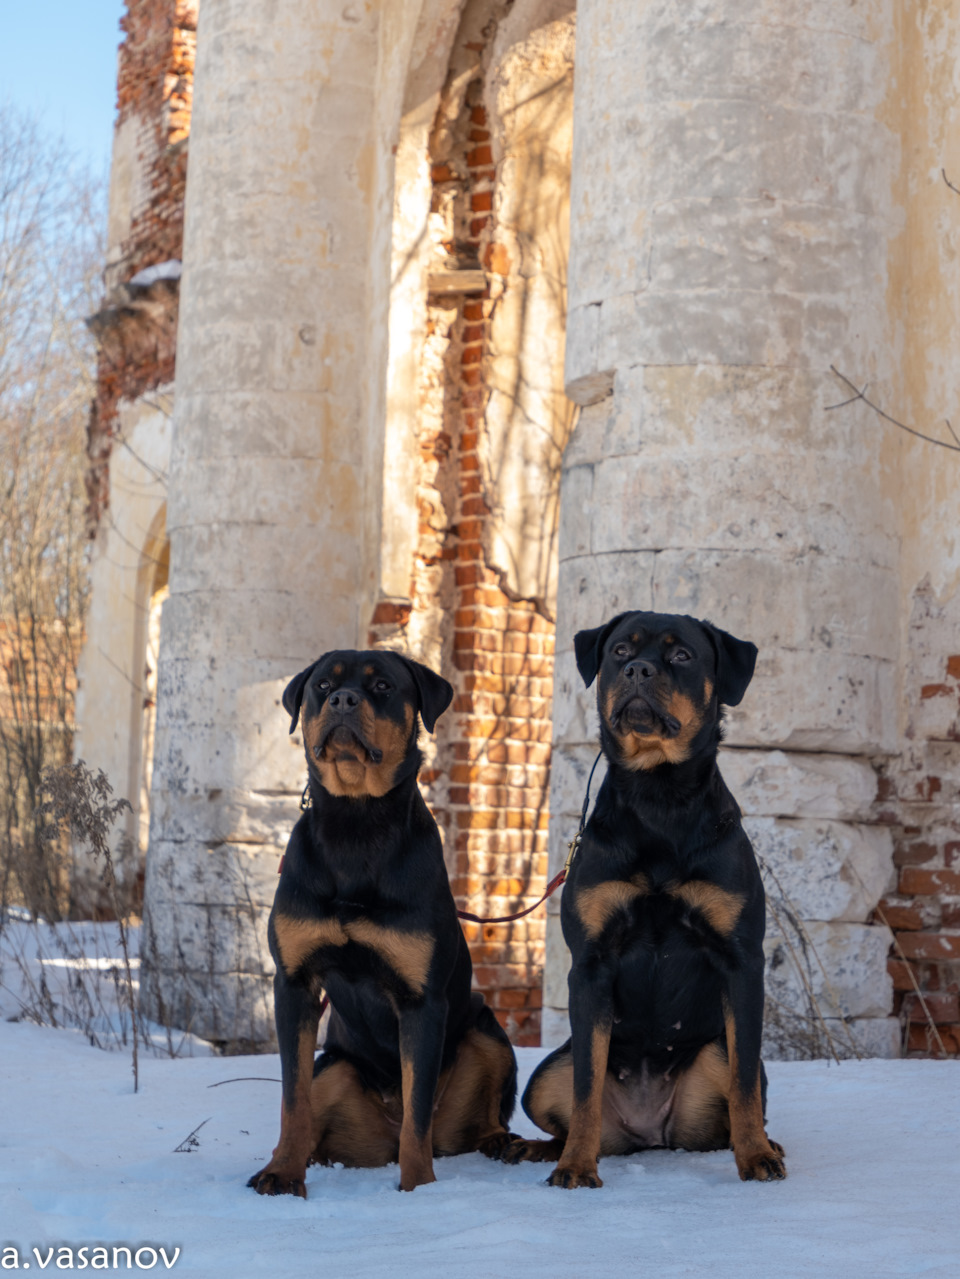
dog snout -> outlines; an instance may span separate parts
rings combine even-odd
[[[340,688],[327,698],[327,704],[332,710],[343,713],[347,713],[356,709],[360,703],[360,696],[358,692],[349,688]]]
[[[656,672],[654,666],[650,663],[640,660],[630,662],[624,669],[623,672],[628,679],[635,679],[639,682],[643,682],[653,678]]]

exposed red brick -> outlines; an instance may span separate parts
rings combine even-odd
[[[960,935],[941,933],[925,933],[903,932],[897,934],[897,941],[904,955],[909,959],[923,959],[937,961],[956,960],[960,959]]]
[[[187,164],[186,143],[189,135],[196,33],[196,4],[186,0],[127,0],[127,10],[119,23],[126,36],[119,50],[117,93],[118,123],[134,118],[139,122],[138,154],[148,195],[136,212],[126,240],[120,245],[123,283],[145,267],[182,257],[183,209]],[[120,399],[134,399],[174,379],[179,288],[168,281],[151,288],[149,310],[120,314],[100,332],[96,394],[88,426],[88,518],[91,536],[109,503],[109,463]]]
[[[914,993],[907,994],[904,999],[901,1012],[911,1021],[927,1021],[927,1013],[937,1023],[960,1022],[960,996],[955,992],[946,992],[927,993],[923,997],[923,1001]]]
[[[900,889],[902,893],[915,895],[960,894],[960,870],[942,869],[936,870],[921,870],[914,867],[905,867],[900,874]]]
[[[923,928],[925,922],[921,913],[916,907],[892,903],[882,900],[879,905],[884,921],[894,930],[914,930]]]
[[[908,1029],[907,1048],[908,1052],[921,1054],[925,1056],[938,1056],[942,1055],[935,1035],[926,1023],[911,1022]],[[936,1028],[947,1055],[960,1054],[960,1026],[941,1025]]]

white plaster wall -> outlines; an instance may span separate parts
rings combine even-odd
[[[150,1012],[229,1044],[264,1043],[273,1035],[265,929],[280,854],[306,777],[299,734],[289,737],[279,698],[288,678],[330,647],[362,644],[375,598],[398,576],[401,557],[380,554],[393,532],[409,542],[403,504],[394,510],[391,488],[392,457],[384,452],[393,245],[394,173],[402,113],[414,78],[434,75],[455,5],[304,2],[281,6],[244,0],[204,0],[199,23],[178,345],[176,426],[170,497],[171,577],[161,658],[147,897],[144,1001]],[[429,34],[425,48],[412,48],[418,21]]]
[[[870,377],[897,351],[897,333],[885,306],[890,244],[904,223],[896,192],[902,144],[883,107],[896,62],[894,6],[885,0],[851,6],[830,0],[696,0],[681,7],[655,0],[623,7],[608,0],[583,0],[578,10],[566,392],[585,407],[563,461],[551,868],[561,865],[593,749],[596,711],[574,668],[572,634],[624,608],[646,608],[704,616],[760,646],[757,672],[744,703],[729,716],[729,745],[771,752],[767,785],[753,785],[756,814],[747,820],[759,852],[797,893],[836,974],[846,974],[838,1010],[881,1026],[863,1031],[867,1041],[893,1051],[896,1027],[883,1016],[892,996],[884,962],[890,934],[861,924],[890,876],[890,836],[850,822],[850,796],[865,789],[864,757],[897,749],[899,527],[881,457],[864,450],[858,425],[824,408],[839,398],[829,364],[848,362]],[[548,941],[547,1005],[562,1025],[566,960],[554,909]],[[801,752],[818,753],[814,779]]]
[[[264,930],[285,833],[293,822],[305,772],[299,734],[289,737],[279,697],[288,678],[327,648],[355,645],[375,585],[376,555],[367,538],[365,470],[370,449],[368,408],[379,378],[367,322],[368,273],[378,172],[374,128],[379,13],[375,4],[316,3],[268,4],[242,0],[205,0],[200,16],[186,211],[170,500],[171,576],[161,657],[147,897],[146,1007],[228,1043],[261,1042],[273,1036]],[[274,823],[277,796],[286,795],[286,822]]]
[[[485,497],[492,514],[486,531],[488,562],[501,570],[506,587],[522,597],[534,599],[553,617],[556,605],[559,480],[562,455],[574,423],[577,408],[564,394],[563,368],[566,320],[570,182],[573,123],[573,80],[576,28],[570,0],[520,0],[498,26],[486,67],[485,98],[497,176],[494,210],[498,259],[504,269],[490,280],[495,303],[491,314],[484,374],[489,393],[481,459]]]
[[[117,795],[127,798],[133,807],[123,826],[132,843],[131,857],[123,863],[123,876],[132,883],[142,855],[139,834],[141,786],[141,756],[144,716],[147,627],[151,588],[165,539],[165,511],[171,442],[172,387],[163,388],[135,402],[120,402],[110,462],[111,485],[109,505],[100,522],[90,568],[90,606],[86,626],[86,638],[78,671],[77,726],[74,754],[94,769],[103,768]],[[101,868],[78,862],[74,892],[77,902],[95,901]]]

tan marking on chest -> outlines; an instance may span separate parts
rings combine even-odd
[[[367,919],[359,919],[348,923],[346,930],[350,939],[377,952],[392,970],[397,973],[417,995],[424,990],[433,956],[435,944],[434,939],[430,934],[421,932],[405,932],[380,926]]]
[[[694,880],[666,889],[670,895],[681,900],[704,915],[711,927],[723,937],[729,936],[734,929],[741,913],[745,899],[742,894],[731,892],[707,881]]]
[[[629,881],[609,880],[582,890],[576,894],[576,909],[589,939],[593,940],[600,936],[613,916],[628,907],[636,900],[649,892],[649,882],[643,874],[638,874]]]
[[[283,967],[291,977],[315,951],[324,946],[344,946],[352,941],[376,952],[393,971],[397,973],[416,994],[423,993],[433,956],[434,940],[430,934],[419,932],[405,932],[380,926],[363,917],[344,924],[333,918],[322,920],[300,920],[278,915],[274,925]]]
[[[274,928],[282,964],[288,976],[293,976],[310,956],[323,946],[344,946],[349,939],[340,922],[335,919],[300,919],[279,915],[274,919]]]

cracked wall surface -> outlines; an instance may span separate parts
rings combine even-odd
[[[893,754],[897,743],[898,553],[896,514],[882,483],[882,460],[861,448],[859,423],[824,412],[835,391],[831,362],[875,371],[894,338],[883,306],[887,248],[901,217],[893,197],[901,144],[881,113],[894,45],[892,6],[880,0],[853,9],[767,0],[759,5],[642,3],[627,10],[606,0],[581,0],[578,19],[566,392],[584,408],[564,460],[562,491],[550,870],[560,869],[594,747],[596,711],[576,672],[571,636],[625,607],[704,616],[760,648],[755,680],[741,706],[730,712],[722,761],[763,864],[770,906],[767,940],[770,1048],[792,1055],[818,1017],[806,996],[812,988],[837,1045],[888,1055],[898,1051],[898,1024],[890,1017],[889,930],[869,918],[891,871],[890,831],[871,824],[872,757]],[[555,1042],[565,1035],[564,951],[556,907],[551,909],[544,1032]],[[814,954],[832,976],[824,987]]]
[[[514,0],[399,0],[258,6],[247,0],[169,0],[129,0],[120,76],[98,400],[91,428],[91,509],[98,522],[91,621],[78,702],[81,751],[127,789],[140,790],[156,675],[145,659],[165,586],[148,856],[144,1002],[153,1014],[234,1047],[266,1045],[273,1036],[264,922],[304,776],[300,735],[288,738],[278,702],[285,681],[327,647],[378,644],[410,653],[451,677],[457,700],[426,745],[424,780],[459,903],[479,913],[507,914],[535,901],[575,829],[597,725],[573,663],[572,634],[631,606],[702,615],[760,645],[756,679],[730,720],[721,764],[762,860],[769,897],[767,1051],[787,1055],[960,1051],[960,727],[958,455],[900,431],[850,396],[832,364],[894,417],[949,444],[958,391],[960,172],[955,74],[960,2],[647,0]],[[565,1034],[565,962],[556,902],[510,927],[467,925],[479,985],[517,1043],[538,1040],[553,1041]],[[183,259],[182,295],[176,272],[137,286],[138,270]]]

